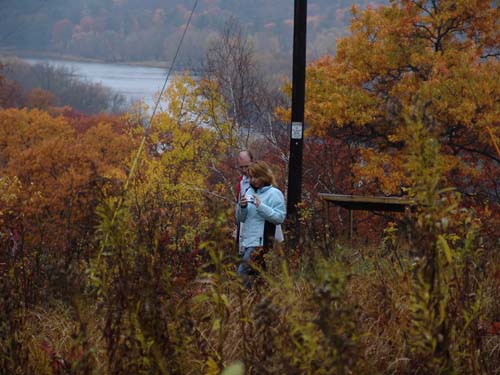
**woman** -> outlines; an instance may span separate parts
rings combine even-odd
[[[270,249],[275,236],[276,229],[276,225],[283,223],[286,213],[285,203],[283,194],[276,188],[272,186],[275,184],[274,176],[268,164],[263,161],[256,161],[251,164],[248,169],[248,175],[250,179],[250,186],[247,191],[241,192],[241,196],[236,209],[236,219],[238,223],[244,223],[240,240],[244,249],[242,257],[242,261],[238,268],[238,274],[242,276],[246,287],[250,287],[250,281],[248,277],[251,270],[251,266],[250,261],[258,254],[262,255]]]

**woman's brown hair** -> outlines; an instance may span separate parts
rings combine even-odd
[[[269,164],[263,161],[255,161],[249,166],[248,173],[249,177],[258,178],[262,181],[264,186],[272,185],[276,185],[275,177]]]

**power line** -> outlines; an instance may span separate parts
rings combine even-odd
[[[175,63],[177,57],[183,43],[184,38],[191,22],[192,17],[198,3],[198,0],[195,0],[189,17],[180,40],[175,54],[171,65],[169,69],[161,90],[157,100],[155,106],[154,110],[150,118],[149,124],[151,124],[155,114],[158,107],[159,102],[167,84]],[[134,175],[141,155],[144,148],[146,139],[146,135],[144,135],[138,148],[132,164],[131,168],[124,185],[124,192],[128,191],[128,186]],[[124,194],[121,196],[117,205],[114,209],[113,214],[111,221],[112,225],[115,222],[117,213],[120,209],[123,203],[124,198]],[[105,247],[108,240],[108,235],[107,233],[104,240],[97,258],[97,263],[99,263]]]
[[[154,109],[150,118],[149,124],[151,124],[153,118],[156,113],[159,103],[167,84],[172,71],[175,65],[176,60],[180,50],[183,43],[184,38],[191,22],[194,12],[198,3],[198,0],[195,0],[185,27],[176,51],[174,57],[170,66],[166,77],[159,95],[156,101]]]
[[[185,36],[191,22],[192,17],[198,3],[198,0],[195,0],[192,9],[180,40],[172,62],[169,69],[161,90],[159,95],[156,101],[154,109],[150,117],[149,124],[151,125],[154,117],[156,113],[159,103],[167,84],[171,74],[175,65],[176,60],[182,45]],[[133,176],[145,144],[146,138],[145,134],[142,139],[133,162],[132,166],[124,186],[124,190],[126,191],[131,180]]]

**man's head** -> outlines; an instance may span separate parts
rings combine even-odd
[[[249,167],[253,160],[253,157],[250,151],[246,150],[244,150],[239,153],[237,160],[238,162],[238,168],[241,174],[246,176],[248,171],[248,167]]]

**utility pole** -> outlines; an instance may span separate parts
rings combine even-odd
[[[302,179],[302,160],[305,90],[306,48],[307,10],[307,0],[295,0],[294,15],[293,63],[292,88],[292,102],[290,136],[290,145],[288,183],[287,211],[290,219],[290,231],[292,235],[292,244],[297,245],[300,238],[300,223],[298,219],[298,215],[297,204],[301,201]]]

